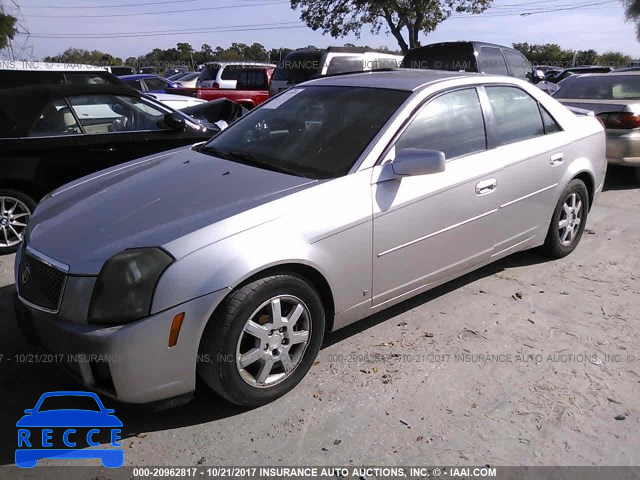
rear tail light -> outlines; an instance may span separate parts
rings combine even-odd
[[[640,128],[640,115],[629,112],[622,112],[620,113],[602,113],[597,116],[606,128],[613,129],[631,129]]]

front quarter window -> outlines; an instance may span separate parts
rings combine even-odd
[[[200,151],[223,158],[293,175],[311,178],[336,178],[348,173],[362,153],[393,114],[409,96],[411,92],[373,88],[335,86],[310,86],[291,89],[268,102],[234,124],[207,143]]]

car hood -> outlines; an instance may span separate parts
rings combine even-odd
[[[51,410],[23,416],[16,424],[17,427],[114,427],[123,427],[122,423],[117,417],[96,411],[82,410]]]
[[[316,181],[257,168],[221,159],[186,148],[182,148],[115,167],[76,181],[57,190],[37,207],[28,226],[27,241],[29,246],[51,258],[68,265],[70,274],[83,275],[97,275],[107,259],[128,248],[160,246],[232,216],[312,185]]]

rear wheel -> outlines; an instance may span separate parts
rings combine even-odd
[[[305,376],[317,355],[324,335],[325,319],[323,306],[319,296],[313,287],[302,278],[286,275],[276,275],[252,282],[231,293],[210,321],[205,331],[201,342],[198,372],[205,383],[218,394],[232,403],[247,407],[254,407],[271,402],[294,388]]]
[[[21,192],[9,189],[0,189],[0,255],[15,252],[22,240],[29,220],[36,206],[36,202],[29,196]]]
[[[569,184],[561,196],[555,209],[544,245],[542,249],[545,254],[553,258],[562,258],[571,253],[577,246],[582,236],[586,224],[589,207],[589,196],[585,183],[578,179],[574,179]]]

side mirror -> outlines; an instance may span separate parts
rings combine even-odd
[[[546,77],[543,71],[535,69],[534,69],[529,73],[527,73],[527,77],[532,83],[536,84],[546,79]]]
[[[410,148],[404,149],[398,152],[395,159],[391,164],[392,169],[394,174],[400,177],[405,176],[426,175],[445,171],[445,155],[442,151]]]
[[[167,113],[164,117],[163,121],[165,126],[169,129],[176,131],[184,131],[186,128],[186,124],[185,120],[181,115],[176,112],[171,113]]]

